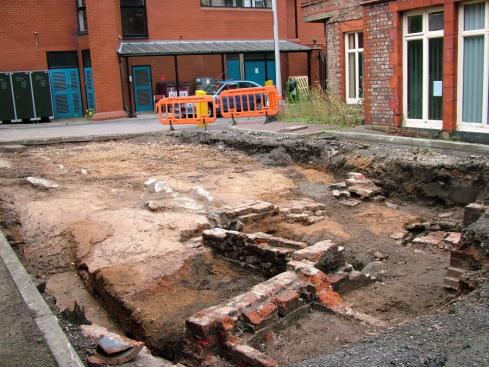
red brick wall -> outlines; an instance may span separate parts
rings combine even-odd
[[[124,116],[122,98],[121,72],[116,51],[120,43],[119,38],[121,31],[120,5],[119,0],[86,0],[88,16],[89,34],[94,83],[96,102],[96,114],[93,119],[100,119]]]
[[[47,1],[26,0],[22,1],[1,1],[0,12],[2,16],[2,27],[0,33],[0,71],[27,71],[39,69],[47,70],[47,62],[46,51],[69,51],[79,49],[78,29],[76,17],[75,2],[70,0],[55,0]],[[35,32],[39,33],[36,46]]]
[[[75,0],[59,0],[43,1],[25,0],[23,1],[5,1],[0,8],[4,21],[0,35],[0,71],[13,71],[47,69],[46,51],[79,51],[90,48],[91,53],[97,109],[96,118],[122,116],[123,103],[122,88],[127,89],[126,81],[121,79],[119,63],[116,52],[120,42],[121,29],[120,0],[87,0],[89,35],[79,36]],[[272,11],[268,9],[232,9],[202,8],[199,0],[162,1],[158,0],[147,0],[149,40],[208,39],[269,39],[273,38],[272,27]],[[311,45],[314,38],[319,45],[325,45],[323,24],[302,24],[302,11],[300,0],[279,1],[279,16],[280,35],[282,39],[296,39],[295,8],[296,3],[298,18],[297,30],[301,42]],[[219,56],[206,57],[179,57],[180,77],[181,81],[192,81],[197,75],[221,75],[221,64]],[[155,58],[143,63],[152,65],[154,78],[167,74],[169,79],[174,79],[173,61],[160,61],[166,58]],[[282,57],[285,71],[289,69],[295,74],[307,75],[306,55],[291,55],[289,63],[286,56]],[[35,20],[25,21],[25,14],[35,16]],[[79,70],[83,89],[84,88],[83,71]],[[33,32],[38,32],[37,45]],[[284,71],[284,79],[289,74]],[[132,62],[139,63],[140,59]],[[81,66],[81,53],[79,59]],[[296,61],[302,64],[296,65]]]
[[[411,10],[428,8],[442,5],[444,9],[444,59],[443,106],[443,130],[452,131],[456,129],[457,103],[457,0],[402,0],[364,6],[364,27],[366,31],[365,46],[365,118],[367,123],[398,126],[402,126],[403,118],[403,69],[402,61],[403,49],[402,18],[404,13]]]
[[[273,39],[272,16],[272,9],[241,9],[200,7],[200,0],[187,0],[171,1],[147,0],[149,38],[157,40],[176,39]],[[282,0],[278,2],[279,26],[279,31],[281,38],[295,39],[294,0]],[[298,0],[297,5],[299,20],[299,33],[306,43],[311,42],[312,35],[317,35],[319,43],[322,39],[322,26],[317,24],[307,25],[302,25],[300,0]]]
[[[385,2],[364,7],[364,12],[365,16],[364,23],[364,42],[365,92],[365,119],[367,123],[386,125],[392,125],[395,107],[394,102],[394,91],[391,86],[391,82],[394,75],[391,60],[393,49],[391,34],[393,27],[393,16],[389,9],[389,4]]]
[[[328,90],[345,98],[345,74],[344,76],[345,65],[344,32],[359,31],[363,28],[360,21],[363,15],[362,7],[360,6],[361,0],[336,0],[314,1],[306,1],[302,0],[302,12],[304,16],[310,16],[319,14],[326,15],[327,13],[329,19],[325,27],[327,49],[328,85]],[[320,24],[323,28],[321,31],[324,32],[324,26],[322,23],[308,23],[311,24]]]

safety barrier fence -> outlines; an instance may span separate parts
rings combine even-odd
[[[280,103],[280,99],[277,89],[271,85],[264,87],[235,89],[223,91],[220,95],[215,98],[207,95],[200,95],[184,97],[175,97],[163,98],[157,102],[156,107],[160,120],[163,125],[170,125],[172,129],[174,124],[197,124],[205,127],[209,124],[214,123],[219,115],[225,118],[229,118],[233,119],[237,118],[266,116],[271,117],[275,116],[279,113]]]

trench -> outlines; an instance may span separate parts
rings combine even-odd
[[[487,172],[481,164],[462,165],[455,175],[456,166],[433,169],[432,175],[404,163],[384,162],[381,170],[379,160],[366,160],[364,149],[354,145],[327,140],[300,142],[274,142],[215,135],[189,134],[170,138],[44,147],[6,156],[15,168],[0,172],[1,208],[0,223],[9,240],[32,274],[47,285],[47,291],[56,298],[61,312],[75,300],[84,306],[88,319],[133,338],[144,341],[154,354],[175,362],[184,361],[185,321],[201,310],[222,304],[279,273],[265,274],[257,270],[262,264],[220,255],[201,242],[201,233],[214,225],[205,219],[210,212],[239,205],[246,200],[262,200],[281,206],[303,197],[324,205],[323,219],[312,224],[285,221],[279,216],[269,216],[248,222],[240,230],[244,233],[260,232],[309,245],[328,239],[345,248],[345,260],[356,272],[375,264],[376,281],[338,290],[341,296],[356,309],[392,327],[424,315],[437,314],[458,296],[442,287],[449,263],[449,252],[435,246],[398,244],[391,236],[413,221],[435,221],[449,210],[452,222],[460,223],[463,212],[459,206],[486,194],[484,183]],[[313,307],[306,307],[302,312],[266,328],[249,340],[249,344],[284,365],[331,353],[343,347],[380,333],[385,329],[338,316]],[[384,191],[389,203],[366,201],[355,207],[346,206],[332,196],[328,185],[343,180],[347,171],[362,168]],[[26,185],[23,179],[26,173],[50,178],[60,183],[61,190],[43,190]],[[171,187],[172,192],[156,191],[144,182],[153,176]],[[198,185],[214,196],[212,202],[202,197],[194,189]],[[61,287],[67,278],[80,291],[75,291]],[[160,205],[153,211],[144,206],[150,200]],[[79,173],[81,168],[87,168],[89,175],[85,177]],[[453,196],[468,181],[468,189]],[[345,156],[353,149],[355,158]],[[212,161],[202,158],[212,154]],[[378,251],[384,256],[379,263]],[[413,191],[407,183],[416,184]],[[387,172],[397,164],[392,173]]]

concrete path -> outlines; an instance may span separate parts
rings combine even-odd
[[[31,312],[23,301],[3,261],[0,259],[0,298],[2,301],[0,304],[0,322],[2,326],[2,331],[0,334],[0,361],[6,365],[11,366],[17,366],[21,367],[26,366],[53,367],[57,365],[53,358],[41,332],[33,319]]]
[[[5,125],[0,128],[0,144],[33,144],[56,143],[78,141],[85,141],[106,139],[112,137],[128,137],[158,133],[168,129],[160,124],[158,118],[154,117],[152,118],[141,118],[94,122],[84,121],[72,121],[65,125],[58,123],[43,123],[31,125]]]
[[[0,299],[0,322],[2,326],[0,334],[0,366],[17,366],[21,367],[28,366],[51,367],[57,366],[70,367],[84,367],[81,361],[59,325],[58,321],[49,308],[33,283],[30,275],[28,274],[1,231],[0,232]]]
[[[231,127],[232,129],[268,135],[280,134],[305,136],[312,135],[319,135],[330,136],[349,141],[386,144],[405,145],[415,147],[472,152],[478,154],[489,154],[489,145],[437,139],[433,139],[392,135],[382,131],[374,130],[369,126],[360,126],[348,128],[343,128],[320,124],[281,122],[277,121],[272,123],[266,124],[255,121],[241,122],[236,126]],[[305,129],[294,131],[294,129],[287,131],[287,129],[299,126],[305,127]]]

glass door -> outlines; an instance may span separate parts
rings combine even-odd
[[[404,49],[403,53],[404,63],[404,110],[405,126],[410,127],[436,129],[442,129],[443,109],[443,30],[444,16],[441,10],[431,10],[421,13],[408,14],[404,20]]]

